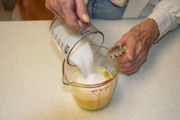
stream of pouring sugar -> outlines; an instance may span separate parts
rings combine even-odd
[[[80,69],[82,73],[77,79],[77,82],[87,84],[95,84],[103,82],[106,80],[105,77],[94,69],[94,58],[92,50],[89,43],[87,42],[84,44],[75,51],[71,57],[71,59]]]

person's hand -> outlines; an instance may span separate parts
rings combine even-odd
[[[83,22],[86,23],[90,22],[89,16],[88,16],[86,7],[84,1],[85,0],[46,0],[46,7],[51,11],[59,18],[63,20],[66,24],[67,25],[72,28],[77,30],[78,28],[79,30],[79,27],[77,23],[77,19],[79,19]]]
[[[127,4],[128,0],[110,0],[112,3],[120,7],[123,7]]]
[[[139,70],[141,66],[145,61],[147,57],[149,51],[152,45],[153,41],[157,39],[159,35],[159,31],[158,26],[154,20],[152,19],[147,19],[135,26],[123,36],[115,45],[115,46],[119,45],[122,46],[126,46],[126,52],[123,56],[119,56],[120,66],[120,72],[126,74],[131,74],[135,73]]]

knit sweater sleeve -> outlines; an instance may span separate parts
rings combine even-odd
[[[155,20],[158,25],[160,34],[159,39],[157,41],[163,36],[171,30],[178,26],[178,25],[180,22],[180,0],[162,0],[158,3],[157,4],[153,10],[153,12],[147,17],[150,18],[151,18]]]

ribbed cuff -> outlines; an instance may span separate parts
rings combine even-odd
[[[159,31],[160,33],[159,38],[154,42],[156,42],[170,30],[175,23],[175,16],[173,16],[170,12],[165,9],[161,8],[161,10],[159,7],[158,9],[154,9],[152,13],[147,17],[153,19],[154,19],[158,25]]]

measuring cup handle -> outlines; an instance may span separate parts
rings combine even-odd
[[[119,56],[123,56],[126,52],[126,46],[122,46],[118,45],[119,46],[116,46],[110,49],[109,52],[109,53],[113,59],[114,59]]]
[[[80,29],[80,34],[82,35],[86,34],[86,33],[91,31],[91,23],[84,23],[80,20],[78,18],[77,22]]]

